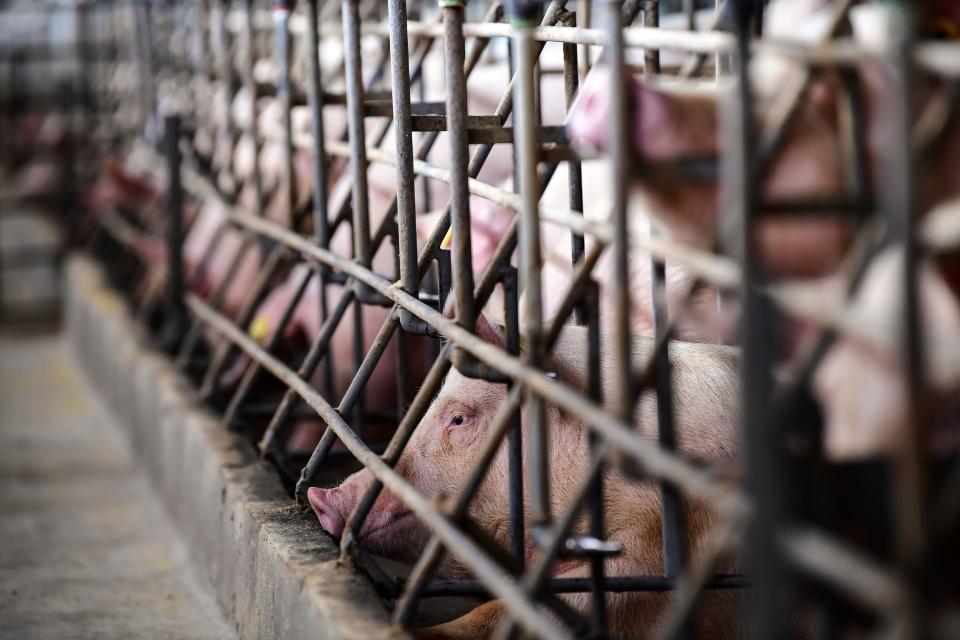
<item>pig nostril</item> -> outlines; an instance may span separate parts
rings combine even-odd
[[[328,490],[316,487],[308,489],[307,495],[308,501],[321,524],[324,530],[333,536],[339,538],[342,534],[345,523],[344,519],[338,508],[328,499]]]

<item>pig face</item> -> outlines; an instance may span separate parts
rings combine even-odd
[[[436,499],[454,496],[466,482],[470,471],[485,445],[499,410],[506,398],[505,386],[465,377],[453,368],[431,406],[396,465],[396,471],[426,496]],[[360,531],[359,541],[367,548],[390,557],[411,562],[421,553],[429,538],[429,531],[397,498],[385,490],[381,494]],[[508,467],[505,440],[495,456],[471,504],[470,517],[502,543],[506,545],[509,521]],[[346,520],[372,479],[370,472],[364,470],[350,476],[335,489],[310,488],[308,499],[323,528],[335,537],[342,534]],[[551,461],[551,468],[564,469],[569,474],[580,467],[575,460],[586,451],[582,430],[571,424],[557,429],[563,418],[557,410],[549,409],[547,418],[556,459]],[[478,323],[478,334],[492,342],[503,346],[502,336],[482,316]],[[449,577],[464,575],[464,568],[452,559],[441,568],[443,574]],[[554,481],[555,499],[559,500],[564,492],[564,476]]]
[[[504,386],[467,378],[452,368],[433,403],[400,458],[395,468],[398,473],[425,495],[434,497],[453,496],[465,482],[472,462],[478,453],[499,407],[505,400]],[[401,560],[414,561],[429,540],[429,531],[406,506],[388,491],[383,490],[360,531],[359,541],[369,549]],[[333,536],[340,537],[347,519],[372,479],[369,471],[363,470],[350,476],[338,487],[333,489],[311,488],[308,492],[308,499],[323,528]],[[485,483],[474,502],[488,509],[501,510],[506,518],[506,499],[498,499],[495,485],[506,486],[506,467],[502,450],[489,473],[493,478]]]

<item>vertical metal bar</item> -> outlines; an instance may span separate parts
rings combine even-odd
[[[290,68],[290,43],[289,20],[294,4],[294,0],[275,1],[272,13],[275,31],[274,53],[278,67],[277,86],[277,99],[281,105],[283,137],[283,172],[280,186],[284,216],[294,226],[293,216],[296,199],[296,182],[294,173],[291,113]]]
[[[696,5],[695,0],[683,0],[682,8],[686,21],[686,29],[689,31],[696,31]]]
[[[536,13],[529,4],[512,7],[511,21],[514,27],[514,51],[516,58],[517,81],[514,86],[515,111],[514,115],[515,141],[520,169],[520,218],[519,253],[521,285],[524,289],[523,323],[522,331],[527,344],[526,362],[535,367],[542,367],[542,331],[541,256],[539,218],[540,183],[537,171],[539,156],[539,114],[535,95],[537,52],[532,35]],[[527,420],[531,523],[535,528],[548,526],[551,521],[549,494],[549,464],[545,406],[543,399],[530,392],[527,398]]]
[[[249,94],[251,119],[249,133],[253,143],[254,154],[253,179],[256,199],[255,206],[255,215],[263,216],[264,202],[264,194],[259,159],[260,143],[259,126],[257,110],[258,93],[254,76],[255,56],[254,9],[254,0],[246,0],[246,6],[244,28],[246,50],[245,55],[245,82]]]
[[[507,437],[509,508],[508,538],[510,549],[518,561],[521,568],[525,566],[525,539],[523,485],[523,453],[522,422],[520,413],[516,411],[512,417]],[[506,352],[514,356],[520,353],[520,343],[518,309],[518,275],[516,269],[511,267],[506,269],[501,284],[504,294],[504,316],[506,324]],[[507,394],[512,388],[514,383],[507,383]]]
[[[183,256],[182,252],[184,235],[183,220],[183,197],[180,173],[182,159],[179,145],[181,134],[181,120],[179,115],[166,115],[164,122],[165,146],[168,164],[168,174],[169,180],[167,194],[168,211],[167,236],[167,290],[166,294],[167,326],[165,330],[168,335],[166,348],[174,348],[177,343],[186,324],[186,310],[184,300]]]
[[[361,266],[370,268],[372,262],[370,232],[366,146],[366,138],[364,126],[364,92],[362,76],[360,33],[359,0],[342,0],[342,16],[344,43],[348,129],[352,178],[352,198],[354,245],[355,258]],[[367,287],[361,283],[358,290],[358,297],[365,297],[360,292]]]
[[[749,51],[755,0],[736,0],[732,5],[736,21],[737,48],[735,60],[739,91],[735,116],[734,162],[731,167],[730,186],[741,204],[744,283],[742,333],[745,338],[743,348],[743,415],[748,466],[747,485],[754,502],[755,511],[748,538],[746,552],[755,581],[745,625],[750,638],[773,639],[783,636],[782,596],[785,586],[786,573],[783,559],[775,544],[776,529],[780,520],[781,498],[779,452],[779,431],[769,420],[773,384],[772,375],[775,313],[770,301],[758,292],[765,280],[754,237],[756,206],[754,178],[759,173],[754,158],[755,140],[751,89],[749,79]]]
[[[644,0],[643,5],[643,27],[654,28],[659,27],[659,0]],[[660,54],[659,49],[649,48],[644,50],[645,70],[645,75],[650,76],[660,73]]]
[[[894,484],[895,544],[897,561],[908,584],[906,604],[901,625],[906,637],[924,637],[924,625],[922,577],[926,542],[929,491],[928,464],[925,453],[928,448],[928,423],[923,314],[919,286],[921,252],[917,240],[917,209],[914,194],[915,155],[908,152],[887,156],[883,174],[885,212],[890,226],[892,240],[903,247],[902,285],[903,289],[901,349],[900,358],[905,378],[908,423],[905,437],[899,442],[894,461]],[[905,150],[911,150],[913,53],[912,49],[914,18],[912,3],[897,1],[890,10],[900,15],[888,34],[889,76],[892,94],[886,102],[885,123],[892,143]]]
[[[599,287],[595,281],[590,281],[584,289],[583,296],[578,306],[582,307],[581,313],[588,325],[588,397],[599,405],[603,401],[601,385],[602,381],[600,345]],[[606,630],[606,611],[604,557],[595,553],[590,559],[591,592],[592,602],[591,624],[594,637],[604,637]],[[602,468],[594,480],[587,497],[590,503],[590,535],[597,540],[605,540],[605,525],[603,495],[603,473]],[[601,442],[595,433],[590,433],[589,442],[591,455],[597,456]]]
[[[624,420],[630,420],[632,414],[631,347],[629,312],[630,306],[629,287],[625,286],[630,280],[628,257],[628,194],[627,189],[631,169],[633,129],[627,107],[629,99],[627,92],[621,3],[615,0],[607,0],[605,4],[608,42],[606,53],[612,73],[611,81],[610,154],[612,181],[612,208],[611,217],[614,232],[613,255],[615,281],[621,285],[614,288],[614,317],[609,324],[612,328],[612,370],[614,383],[608,404],[615,415]]]
[[[564,43],[562,47],[565,99],[566,107],[568,114],[578,93],[579,86],[578,51],[576,45]],[[584,212],[582,176],[582,169],[580,161],[572,159],[568,163],[568,201],[571,211]],[[571,260],[574,265],[580,260],[584,252],[585,242],[582,234],[571,231]],[[582,326],[586,321],[583,305],[577,305],[575,309],[575,321]],[[576,14],[571,13],[565,22],[566,26],[577,27],[577,19]]]
[[[662,507],[661,522],[663,549],[662,548],[665,575],[675,580],[679,577],[685,564],[684,523],[681,499],[677,488],[663,481],[660,485]],[[669,452],[676,449],[676,441],[674,431],[674,410],[671,375],[672,369],[668,348],[657,351],[656,358],[657,383],[656,387],[658,434],[660,446]],[[652,302],[651,314],[655,334],[658,340],[665,340],[669,325],[666,283],[666,264],[652,255],[650,259]],[[643,23],[645,27],[659,28],[658,0],[646,0],[643,11]],[[648,49],[645,53],[645,75],[649,77],[660,73],[660,50]],[[688,624],[679,632],[678,637],[691,637],[693,627]],[[656,230],[651,226],[650,235],[656,234]]]
[[[473,332],[476,316],[472,262],[468,179],[468,159],[469,151],[467,121],[467,106],[466,83],[464,74],[465,48],[462,28],[466,0],[440,0],[439,4],[442,9],[444,36],[447,128],[450,148],[450,213],[452,240],[452,250],[453,292],[455,296],[457,322],[465,328]],[[454,348],[453,361],[458,365],[463,352]]]
[[[309,67],[311,122],[314,147],[313,200],[314,240],[320,248],[329,248],[330,233],[329,226],[328,177],[325,132],[323,116],[324,95],[319,58],[318,9],[318,0],[308,0],[307,27]],[[319,263],[316,267],[318,272],[320,315],[321,325],[329,316],[328,278],[330,269],[325,265]],[[326,398],[333,398],[333,363],[329,358],[325,358],[322,363],[324,373],[325,393]]]
[[[235,130],[231,107],[233,96],[235,89],[229,51],[229,34],[226,23],[229,6],[226,0],[214,0],[211,6],[211,24],[210,29],[212,41],[211,45],[214,55],[218,78],[223,90],[222,105],[225,121],[221,124],[225,136],[232,142]],[[221,170],[226,167],[216,167]]]
[[[591,0],[577,0],[576,15],[576,23],[583,28],[591,28]],[[589,71],[591,66],[591,50],[589,45],[578,45],[579,49],[579,63],[580,67],[579,71],[581,76],[585,77]]]
[[[351,194],[354,246],[354,258],[360,265],[370,268],[372,264],[372,256],[370,232],[366,146],[363,110],[365,100],[362,73],[360,30],[359,0],[342,0],[342,23],[345,53],[345,72],[351,173],[353,180]],[[363,316],[362,301],[370,296],[369,286],[357,282],[356,297],[353,313],[353,346],[355,363],[358,369],[363,359]],[[362,431],[364,410],[362,399],[354,413],[354,424],[358,431]]]
[[[388,0],[388,16],[390,32],[390,39],[393,118],[396,143],[398,247],[400,272],[399,277],[401,289],[417,297],[419,289],[419,278],[417,258],[415,215],[415,177],[413,169],[414,152],[412,137],[412,118],[406,7],[406,0]],[[425,325],[405,310],[401,310],[401,324],[406,329],[422,332]]]

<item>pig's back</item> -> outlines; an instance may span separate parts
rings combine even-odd
[[[730,346],[672,341],[669,350],[673,371],[672,377],[675,423],[678,444],[685,454],[694,458],[711,459],[734,457],[738,451],[741,389],[739,369],[739,350]],[[550,366],[564,381],[581,390],[585,388],[588,357],[586,328],[568,325],[561,333],[550,360]],[[635,418],[639,431],[649,437],[657,439],[657,421],[655,396],[652,389],[644,393],[635,413]],[[601,364],[603,393],[607,397],[613,389],[612,335],[601,331]],[[635,371],[650,359],[655,341],[648,337],[635,337],[632,342],[632,362]]]

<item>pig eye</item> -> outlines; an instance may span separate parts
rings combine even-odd
[[[960,24],[953,20],[945,17],[935,17],[927,21],[925,30],[927,37],[939,40],[955,40],[960,39]]]
[[[452,427],[460,427],[468,423],[472,420],[471,416],[465,413],[457,413],[450,416],[449,425]]]

